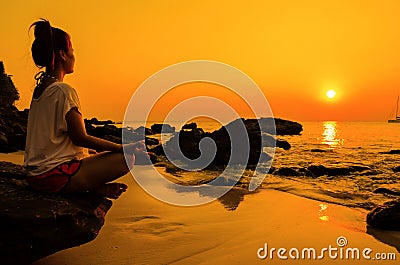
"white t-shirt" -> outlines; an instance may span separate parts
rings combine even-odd
[[[61,82],[55,82],[47,87],[43,92],[38,99],[32,98],[28,119],[26,145],[24,160],[24,165],[27,170],[29,175],[33,176],[42,174],[54,168],[60,164],[75,159],[81,159],[87,156],[87,149],[74,145],[68,134],[67,125],[65,117],[68,111],[75,107],[81,114],[81,106],[76,91],[68,84]]]

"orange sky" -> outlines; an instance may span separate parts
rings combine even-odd
[[[96,117],[103,119],[122,120],[126,107],[133,92],[144,80],[157,71],[172,64],[189,60],[209,60],[218,61],[234,66],[248,75],[260,86],[268,100],[275,116],[299,121],[322,120],[386,121],[393,108],[397,97],[400,92],[400,1],[306,1],[207,1],[73,1],[5,1],[0,11],[1,34],[0,59],[4,61],[7,73],[13,75],[13,80],[20,92],[21,98],[17,105],[20,109],[28,107],[34,85],[33,75],[37,72],[30,55],[32,33],[28,35],[29,25],[40,17],[48,18],[52,24],[65,30],[71,35],[76,57],[75,73],[64,79],[76,88],[80,97],[85,117]],[[182,99],[198,95],[192,85],[160,103],[160,113],[167,112],[177,94],[182,93]],[[212,90],[205,88],[203,92],[224,98],[231,102],[239,102],[214,86]],[[324,93],[329,89],[335,89],[338,96],[333,100],[328,100]]]

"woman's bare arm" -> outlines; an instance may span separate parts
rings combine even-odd
[[[92,136],[88,135],[86,132],[84,121],[81,114],[76,108],[72,108],[65,116],[67,124],[68,132],[69,136],[71,140],[75,145],[96,150],[97,151],[104,151],[123,152],[122,144],[118,144],[102,139]]]

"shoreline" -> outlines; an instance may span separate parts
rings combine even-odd
[[[300,197],[286,192],[269,189],[263,189],[255,193],[246,194],[234,210],[228,210],[222,202],[218,200],[201,206],[191,207],[172,206],[154,199],[138,186],[129,173],[120,180],[129,185],[128,191],[115,201],[106,218],[106,223],[95,240],[86,244],[61,251],[37,261],[33,265],[70,264],[220,264],[263,264],[267,263],[272,264],[311,264],[316,260],[281,260],[276,257],[272,259],[259,259],[256,252],[267,243],[270,248],[299,248],[312,247],[319,250],[330,245],[337,247],[336,243],[337,237],[344,236],[348,242],[347,247],[360,249],[371,248],[374,253],[394,253],[399,257],[400,232],[367,229],[365,219],[367,211]],[[327,257],[317,261],[321,264],[365,264],[366,260],[333,260]],[[0,160],[22,164],[23,152],[0,155]],[[370,261],[371,264],[397,264],[397,261]],[[234,200],[228,196],[223,199],[227,201]]]
[[[257,258],[257,250],[266,244],[275,248],[299,248],[312,247],[319,250],[330,245],[337,247],[336,243],[337,237],[344,236],[348,242],[348,247],[361,249],[370,248],[376,253],[399,253],[395,248],[378,240],[367,233],[365,219],[366,212],[337,205],[327,204],[274,190],[264,190],[246,197],[235,211],[228,211],[217,201],[201,206],[191,207],[183,207],[173,206],[160,202],[144,192],[129,175],[122,178],[129,186],[128,192],[115,202],[106,218],[106,222],[97,239],[87,244],[62,251],[38,261],[33,265],[68,264],[234,264],[261,264],[265,262],[276,264],[293,261],[274,259],[265,260]],[[333,260],[326,257],[320,264],[365,264],[365,260]],[[293,260],[294,263],[299,262],[307,264],[315,262],[314,260]],[[387,261],[383,264],[397,264],[396,261]]]

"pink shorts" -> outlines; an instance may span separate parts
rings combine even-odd
[[[40,175],[27,177],[27,181],[32,188],[38,191],[43,192],[48,192],[52,193],[61,192],[69,183],[72,176],[77,173],[79,169],[81,164],[81,160],[70,160],[72,161],[65,162],[59,165],[53,169],[47,172]]]

